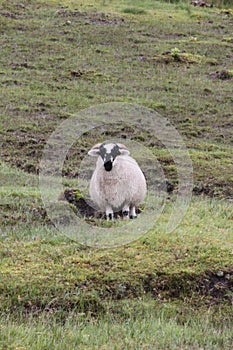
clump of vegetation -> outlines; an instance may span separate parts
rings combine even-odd
[[[146,11],[146,10],[138,8],[132,7],[128,8],[126,8],[121,11],[126,14],[140,15],[148,13]]]
[[[223,9],[222,8],[221,13],[229,16],[233,16],[233,9],[231,8],[227,9]]]
[[[227,37],[223,38],[223,41],[230,43],[233,43],[233,37]]]
[[[171,50],[171,55],[175,61],[181,61],[181,54],[180,50],[176,47]]]
[[[213,58],[209,58],[205,56],[195,54],[187,53],[182,53],[181,56],[181,60],[183,60],[185,62],[189,63],[204,64],[217,65],[217,60]]]
[[[196,64],[201,65],[206,64],[213,65],[217,65],[217,60],[213,58],[209,58],[205,56],[190,53],[186,52],[181,52],[178,48],[174,47],[176,48],[170,49],[172,50],[161,55],[157,55],[152,58],[147,60],[151,60],[159,62],[163,62],[167,64],[170,63],[175,62],[191,64]]]

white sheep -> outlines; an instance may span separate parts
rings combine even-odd
[[[130,152],[125,146],[119,143],[102,143],[94,146],[88,153],[91,156],[98,157],[95,169],[90,182],[90,188],[89,190],[92,201],[98,206],[99,210],[106,213],[106,218],[112,220],[114,219],[114,212],[122,211],[123,218],[137,218],[135,207],[142,203],[146,195],[146,180],[138,164],[133,158],[129,156]]]

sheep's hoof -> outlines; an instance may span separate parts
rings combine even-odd
[[[137,215],[133,216],[135,215],[130,215],[130,219],[136,219],[137,217]]]
[[[107,215],[106,216],[107,221],[114,221],[114,214],[110,213]]]
[[[111,207],[109,205],[107,208],[106,206],[105,213],[105,214],[107,221],[113,221],[114,219],[114,213]]]
[[[126,210],[122,212],[123,218],[124,219],[128,219],[129,217],[129,211]]]

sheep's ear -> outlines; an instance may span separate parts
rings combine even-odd
[[[101,143],[98,144],[94,145],[96,146],[93,146],[91,150],[89,150],[88,155],[95,157],[99,156],[100,152],[99,153],[99,149],[101,145]]]
[[[118,143],[117,144],[119,148],[119,152],[120,150],[121,155],[129,155],[130,153],[130,152],[126,147],[125,145]]]

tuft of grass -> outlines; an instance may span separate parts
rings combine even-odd
[[[148,13],[143,9],[141,9],[132,7],[130,8],[126,8],[122,10],[123,13],[127,14],[140,15]]]

